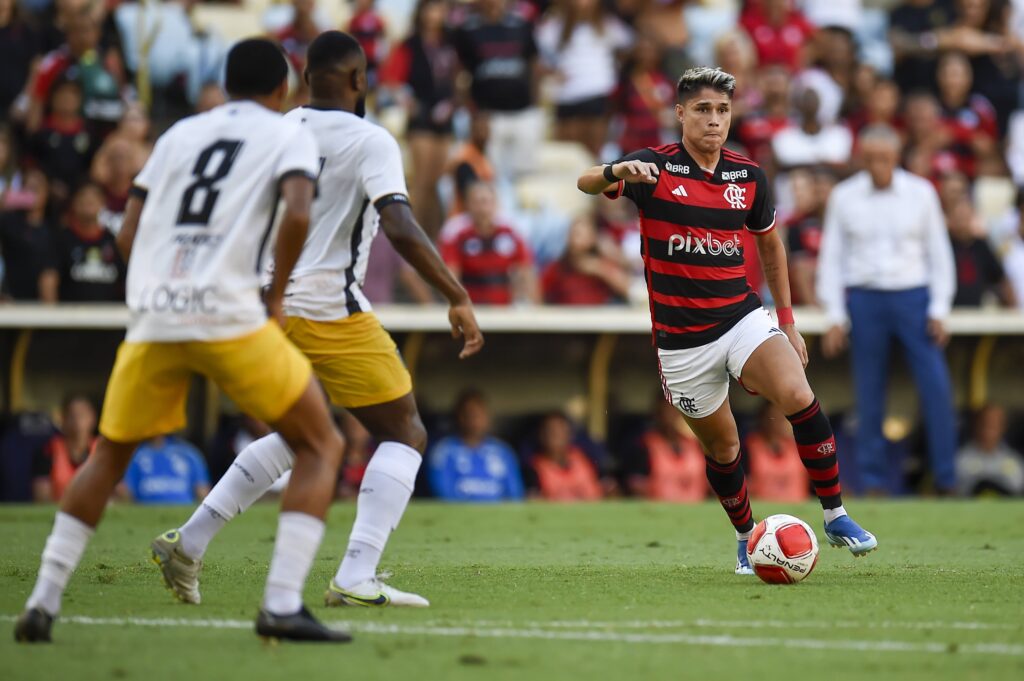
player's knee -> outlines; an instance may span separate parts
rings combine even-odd
[[[778,396],[777,405],[786,415],[793,414],[804,409],[813,402],[815,398],[814,393],[808,385],[805,383],[801,385],[789,386],[783,390],[781,395]]]
[[[708,449],[708,456],[715,462],[719,464],[729,464],[736,460],[739,455],[740,445],[738,438],[729,437],[715,440]]]

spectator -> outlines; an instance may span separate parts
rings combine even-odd
[[[478,13],[469,17],[454,35],[454,43],[462,66],[470,76],[470,99],[477,108],[490,113],[491,137],[488,154],[502,178],[516,178],[535,169],[536,150],[541,140],[544,119],[535,105],[538,87],[537,49],[531,25],[508,7],[508,0],[480,0]]]
[[[737,29],[724,33],[715,42],[715,62],[722,69],[736,78],[736,88],[734,92],[732,103],[733,116],[739,118],[759,106],[762,96],[756,87],[757,55],[754,45],[746,32]]]
[[[698,502],[704,500],[709,492],[705,469],[705,457],[701,445],[686,423],[682,413],[659,392],[655,402],[652,427],[641,436],[626,460],[626,483],[630,494],[653,500],[676,502]]]
[[[860,108],[851,115],[848,121],[849,126],[854,135],[858,134],[866,127],[873,125],[884,124],[899,130],[902,126],[899,118],[901,99],[901,94],[898,86],[893,80],[875,77],[872,82],[868,96],[862,99]]]
[[[905,166],[914,174],[933,179],[945,173],[956,169],[957,164],[955,156],[948,150],[952,140],[950,132],[943,123],[940,103],[932,94],[922,91],[909,93],[905,100],[905,109],[903,117],[906,127]]]
[[[618,144],[622,154],[645,148],[659,146],[672,138],[670,131],[678,128],[678,122],[673,114],[671,105],[675,96],[675,88],[661,71],[662,54],[658,44],[649,36],[640,36],[635,44],[630,58],[623,69],[614,98],[614,109],[620,118]]]
[[[51,437],[44,447],[35,453],[33,460],[33,497],[36,502],[48,503],[59,501],[75,473],[93,451],[96,441],[97,412],[89,398],[79,395],[75,395],[66,399],[62,405],[60,431]]]
[[[814,289],[814,279],[817,271],[823,222],[828,199],[835,182],[833,174],[823,167],[808,171],[795,171],[789,175],[793,187],[794,213],[787,221],[787,242],[789,254],[790,278],[794,304],[803,305],[818,304]]]
[[[791,427],[784,414],[775,406],[765,401],[760,411],[757,429],[746,437],[749,486],[751,496],[767,501],[782,503],[801,503],[809,497],[810,481],[807,470],[801,460]]]
[[[305,70],[307,50],[312,41],[325,29],[317,24],[315,13],[316,9],[315,0],[292,0],[293,13],[291,22],[274,32],[273,36],[281,45],[298,78],[296,89],[293,95],[293,102],[297,104],[304,104],[308,102],[309,96],[308,86],[303,75]]]
[[[6,121],[12,105],[24,88],[34,62],[40,53],[41,45],[36,31],[23,20],[21,8],[16,0],[0,0],[0,62],[4,67],[0,72],[0,122]]]
[[[437,187],[446,167],[453,128],[453,116],[455,109],[455,80],[458,73],[458,59],[445,27],[447,5],[444,0],[419,0],[413,18],[412,34],[391,55],[382,77],[386,85],[398,88],[408,114],[406,136],[412,159],[410,198],[418,220],[431,236],[436,236],[445,217]]]
[[[496,179],[495,168],[485,155],[490,135],[490,120],[488,114],[476,110],[472,115],[469,138],[460,146],[448,161],[447,172],[452,178],[455,188],[455,194],[450,213],[454,215],[464,212],[466,195],[469,187],[480,182],[492,184]]]
[[[145,160],[139,158],[131,142],[121,137],[112,135],[97,154],[92,165],[92,178],[104,191],[105,203],[99,219],[102,227],[116,236],[120,231],[125,209],[134,178],[142,168]]]
[[[570,225],[565,252],[562,257],[546,266],[541,281],[544,303],[560,305],[603,305],[613,302],[621,302],[628,298],[631,282],[621,253],[610,240],[599,240],[596,226],[591,216],[579,216]],[[609,253],[608,248],[614,248],[615,252]]]
[[[943,109],[944,124],[950,132],[951,140],[950,152],[956,157],[958,169],[972,179],[978,175],[997,175],[1002,173],[1002,163],[997,154],[998,125],[994,108],[983,95],[971,94],[973,76],[970,63],[965,56],[959,53],[946,53],[939,61],[937,74],[939,99]]]
[[[750,157],[769,172],[774,170],[774,161],[772,149],[772,139],[780,132],[791,125],[790,114],[790,77],[785,68],[779,65],[770,65],[759,72],[759,89],[762,95],[762,100],[760,106],[746,113],[735,128],[738,141],[742,144]]]
[[[963,496],[995,495],[1000,496],[1024,496],[1024,458],[1005,443],[1006,415],[1004,409],[990,403],[980,409],[974,417],[972,438],[958,451],[956,464],[958,493]]]
[[[51,193],[58,205],[63,205],[70,196],[71,190],[87,177],[89,167],[96,145],[96,138],[89,132],[84,119],[79,113],[82,101],[82,89],[76,81],[65,80],[57,83],[51,89],[51,111],[42,126],[32,137],[30,144],[31,155],[37,164],[47,175],[51,182]]]
[[[958,170],[951,170],[940,175],[938,179],[937,188],[943,212],[948,215],[954,207],[961,203],[972,201],[970,181],[964,173]]]
[[[754,43],[758,56],[758,63],[764,66],[771,64],[782,64],[792,73],[799,70],[806,61],[806,46],[815,30],[814,26],[793,5],[792,0],[760,0],[760,2],[747,2],[740,18],[740,25],[747,31]]]
[[[487,403],[482,393],[472,389],[462,392],[456,401],[454,413],[458,433],[442,439],[433,446],[428,456],[430,488],[436,497],[447,501],[484,502],[518,501],[524,498],[523,482],[517,458],[509,445],[491,435],[491,417]]]
[[[361,44],[367,59],[367,75],[370,87],[375,88],[377,81],[377,69],[387,56],[386,25],[382,17],[375,8],[375,0],[352,0],[353,12],[346,30]]]
[[[839,116],[846,116],[861,103],[858,99],[860,92],[857,81],[858,75],[862,73],[857,60],[857,47],[851,30],[837,26],[822,26],[815,34],[812,46],[814,65],[813,76],[808,73],[803,74],[802,79],[807,86],[816,87],[822,100],[821,117],[822,122],[835,122]]]
[[[790,169],[802,166],[825,164],[843,170],[849,163],[852,150],[852,135],[847,127],[835,124],[822,125],[818,117],[820,102],[819,94],[808,86],[796,95],[796,111],[799,118],[799,125],[785,128],[773,137],[772,146],[777,166],[781,169]]]
[[[1022,36],[1013,36],[1008,25],[1009,14],[1006,0],[955,0],[956,18],[951,28],[953,35],[965,34],[975,37],[982,45],[969,44],[966,48],[950,45],[944,49],[961,51],[968,55],[974,78],[974,91],[987,99],[995,109],[1000,135],[1006,131],[1009,116],[1020,104],[1019,90],[1021,74],[1018,51],[1021,47]]]
[[[164,0],[160,2],[121,2],[115,11],[115,25],[124,46],[126,65],[131,72],[136,73],[140,70],[142,52],[148,47],[147,58],[148,78],[152,87],[153,101],[151,112],[157,120],[170,122],[192,110],[204,85],[221,77],[227,48],[223,40],[213,31],[204,28],[193,12],[198,0]]]
[[[72,200],[67,226],[57,237],[57,258],[59,278],[59,297],[62,302],[92,302],[97,301],[124,302],[125,268],[116,245],[115,236],[100,223],[100,214],[104,206],[104,196],[102,188],[91,182],[87,182],[76,191]]]
[[[531,251],[523,239],[509,226],[497,221],[497,198],[493,186],[478,182],[467,191],[467,210],[465,226],[446,237],[442,235],[443,239],[441,251],[450,269],[461,281],[475,304],[508,305],[518,301],[539,302],[539,294]]]
[[[70,80],[78,83],[80,90],[80,107],[83,118],[98,128],[99,133],[108,132],[123,114],[123,105],[120,98],[118,83],[102,62],[98,50],[100,43],[100,24],[87,7],[73,12],[69,20],[66,36],[66,43],[61,47],[47,54],[40,64],[30,87],[31,96],[26,126],[31,133],[39,130],[44,123],[47,104],[56,105],[50,91],[60,82]]]
[[[550,501],[592,501],[602,499],[604,492],[596,468],[579,447],[573,444],[573,427],[567,416],[560,412],[554,412],[545,416],[541,421],[538,432],[539,450],[530,458],[530,467],[535,478],[536,488],[543,498]]]
[[[909,92],[919,89],[934,90],[937,59],[941,49],[990,49],[989,40],[977,31],[950,31],[954,16],[953,2],[949,0],[905,0],[891,11],[889,19],[889,38],[894,58],[894,78],[902,91]]]
[[[957,287],[953,303],[954,307],[980,307],[990,294],[1009,307],[1016,307],[1014,290],[1000,262],[986,239],[978,235],[985,228],[980,223],[970,202],[962,201],[952,206],[947,214],[947,220],[956,267]]]
[[[193,504],[205,497],[210,492],[210,481],[206,464],[200,452],[190,443],[174,435],[153,438],[141,444],[136,451],[125,473],[123,483],[130,500],[140,504]]]
[[[828,201],[818,269],[817,292],[831,326],[822,340],[825,356],[834,357],[845,347],[848,332],[852,334],[852,357],[858,421],[857,458],[866,488],[882,493],[888,475],[882,426],[891,341],[897,340],[902,346],[920,394],[934,482],[939,492],[950,493],[955,487],[954,459],[955,423],[949,372],[942,350],[948,339],[945,325],[955,292],[955,272],[952,251],[936,191],[930,183],[897,167],[901,144],[896,131],[882,125],[864,130],[859,140],[866,169],[836,186]]]
[[[0,242],[4,263],[4,294],[15,300],[55,303],[58,298],[57,294],[59,277],[56,268],[55,226],[50,219],[47,178],[41,171],[33,170],[26,174],[25,192],[30,198],[30,203],[25,209],[0,212]]]
[[[1004,238],[1003,251],[1003,266],[1007,276],[1011,283],[1019,310],[1024,311],[1024,186],[1018,187],[1016,199],[1016,209],[1009,224],[1011,228]]]
[[[564,0],[538,28],[536,39],[547,66],[555,73],[557,84],[554,95],[556,106],[556,139],[579,143],[588,149],[595,157],[599,156],[607,138],[611,99],[615,89],[618,70],[617,59],[630,45],[632,37],[628,29],[615,17],[607,13],[601,0]]]
[[[21,187],[22,179],[12,134],[8,126],[0,125],[0,201],[4,200],[10,190],[18,191]]]

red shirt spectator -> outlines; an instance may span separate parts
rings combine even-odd
[[[478,183],[470,188],[467,194],[467,210],[468,224],[447,237],[442,242],[441,252],[448,265],[465,287],[472,301],[477,304],[508,305],[520,297],[536,302],[537,297],[532,268],[532,254],[524,240],[510,227],[496,222],[496,199],[493,188],[483,183]]]
[[[81,396],[75,396],[66,400],[62,408],[61,433],[54,435],[46,444],[41,451],[36,452],[33,462],[33,497],[38,502],[48,502],[59,501],[78,468],[83,464],[95,447],[96,411],[90,400]]]
[[[374,8],[375,0],[356,0],[354,13],[350,20],[347,30],[361,45],[366,55],[368,71],[374,73],[386,55],[387,46],[385,41],[386,25],[383,19]]]
[[[322,31],[315,18],[315,0],[293,0],[292,4],[294,11],[292,22],[275,32],[273,36],[280,44],[293,68],[298,76],[298,85],[295,97],[298,102],[306,102],[308,95],[308,87],[302,75],[305,69],[307,49],[312,42]]]
[[[670,111],[676,90],[659,69],[659,54],[649,41],[640,41],[636,46],[634,56],[636,65],[620,82],[614,97],[617,109],[622,119],[622,132],[619,139],[619,145],[624,154],[640,149],[658,146],[663,142],[661,133],[666,113]]]
[[[611,257],[603,252],[593,220],[587,217],[580,217],[570,227],[566,252],[560,259],[549,264],[542,275],[541,285],[545,302],[550,304],[569,305],[601,305],[628,297],[630,281],[620,252]]]
[[[803,57],[803,49],[815,31],[815,27],[797,10],[792,7],[791,0],[760,0],[760,2],[750,2],[740,18],[740,24],[747,31],[754,43],[758,54],[758,61],[761,65],[774,64],[783,64],[793,72],[801,68]]]

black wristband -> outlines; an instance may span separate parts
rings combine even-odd
[[[603,174],[604,178],[610,183],[616,183],[621,179],[614,175],[613,171],[614,165],[612,164],[606,164],[604,167]]]

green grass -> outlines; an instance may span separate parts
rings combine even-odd
[[[491,507],[414,504],[392,541],[382,567],[394,572],[393,584],[427,595],[435,603],[429,610],[323,610],[320,596],[341,555],[354,508],[336,507],[305,595],[326,620],[351,622],[358,638],[346,647],[266,646],[248,629],[57,622],[54,646],[15,646],[9,617],[19,612],[34,580],[40,552],[52,520],[53,508],[0,507],[0,614],[7,631],[0,636],[0,678],[5,679],[336,679],[529,679],[819,679],[1024,679],[1024,503],[853,502],[858,520],[878,535],[882,549],[861,560],[824,546],[818,567],[807,581],[795,586],[770,586],[733,575],[733,536],[718,506],[678,507],[632,503],[568,506],[535,504]],[[228,526],[207,554],[201,607],[174,603],[147,557],[151,536],[184,520],[189,509],[111,507],[69,588],[63,616],[206,619],[251,622],[259,599],[272,546],[276,508],[260,505]],[[820,512],[813,506],[757,506],[758,513],[790,511],[820,527]],[[996,644],[1001,653],[978,653],[980,645]],[[724,646],[722,637],[730,635],[744,640]]]

